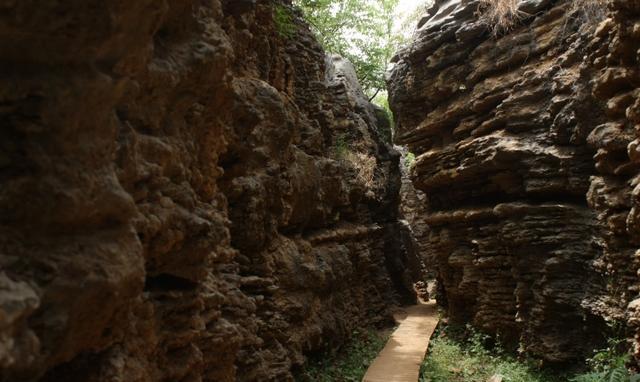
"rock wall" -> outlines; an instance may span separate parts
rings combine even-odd
[[[429,213],[428,200],[426,195],[415,187],[411,179],[410,169],[416,159],[407,150],[401,147],[397,147],[402,155],[401,163],[402,177],[402,183],[400,191],[401,200],[400,207],[400,215],[409,232],[408,239],[414,251],[417,255],[418,262],[413,264],[409,264],[409,268],[413,273],[412,278],[417,281],[415,287],[419,297],[426,301],[435,297],[433,289],[437,266],[434,254],[429,245],[429,240],[430,228],[426,220]]]
[[[628,334],[634,337],[633,348],[636,361],[640,361],[640,286],[638,280],[640,273],[640,232],[639,228],[640,208],[640,178],[638,172],[640,158],[638,154],[640,122],[640,73],[638,69],[640,61],[640,2],[611,1],[609,5],[610,17],[598,27],[594,44],[597,49],[590,58],[590,62],[596,71],[591,90],[604,109],[606,121],[594,129],[587,142],[596,152],[594,159],[597,175],[591,178],[591,186],[587,197],[589,204],[596,212],[600,223],[599,252],[595,265],[598,272],[606,277],[606,300],[608,309],[601,314],[610,320],[618,320],[626,323]]]
[[[17,1],[0,4],[0,61],[3,73],[0,90],[0,179],[0,379],[4,381],[288,381],[307,353],[340,344],[355,327],[384,322],[392,305],[415,300],[406,267],[413,259],[400,238],[403,227],[398,221],[399,155],[380,138],[379,129],[385,122],[363,96],[349,64],[336,57],[328,58],[289,4],[263,0],[156,1],[74,0],[61,2]]]
[[[430,227],[426,252],[435,257],[442,294],[439,299],[454,322],[470,324],[497,335],[529,354],[555,363],[584,357],[608,335],[607,325],[621,326],[638,345],[638,229],[638,152],[637,127],[638,89],[639,7],[636,1],[610,1],[607,10],[589,2],[553,1],[521,1],[518,8],[525,16],[510,31],[494,34],[481,16],[481,2],[473,0],[438,1],[421,21],[413,43],[398,54],[389,84],[392,107],[398,120],[396,140],[418,156],[412,171],[413,184],[427,195],[426,221]]]

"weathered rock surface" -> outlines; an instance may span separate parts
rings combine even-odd
[[[604,20],[568,1],[521,1],[530,16],[509,32],[494,37],[478,15],[478,1],[469,0],[439,1],[421,22],[413,44],[398,54],[390,81],[391,102],[398,121],[396,140],[418,156],[411,173],[415,186],[426,194],[428,237],[425,252],[437,259],[437,275],[443,289],[439,301],[446,306],[452,320],[463,323],[469,322],[486,331],[496,333],[528,353],[555,363],[583,357],[606,335],[605,321],[625,323],[631,336],[640,329],[638,267],[638,147],[636,108],[639,103],[638,50],[640,41],[637,1],[611,1]]]
[[[416,255],[417,262],[409,264],[409,270],[412,272],[411,277],[415,281],[415,288],[421,298],[426,301],[435,297],[433,291],[429,292],[429,285],[433,286],[436,276],[436,262],[435,253],[430,249],[429,240],[430,228],[426,220],[429,213],[428,200],[426,195],[415,187],[411,179],[411,174],[410,170],[415,160],[414,156],[400,146],[398,149],[402,155],[401,165],[402,175],[402,183],[400,191],[401,200],[400,211],[402,221],[410,232],[406,238]]]
[[[0,167],[0,379],[6,381],[288,381],[307,353],[341,343],[355,326],[386,321],[390,306],[415,299],[405,268],[412,260],[401,239],[398,209],[400,183],[399,155],[380,139],[378,113],[363,97],[347,63],[335,57],[328,60],[309,31],[284,3],[262,0],[156,1],[109,1],[80,0],[57,2],[8,1],[0,5],[0,61],[2,65]],[[275,22],[276,8],[292,17]]]
[[[595,127],[588,138],[588,143],[596,152],[594,159],[598,175],[592,178],[588,198],[589,204],[598,214],[600,225],[599,247],[601,251],[595,264],[598,271],[606,277],[608,310],[602,313],[606,318],[625,321],[634,340],[635,359],[640,362],[640,285],[639,278],[640,274],[640,225],[640,181],[638,152],[640,124],[640,16],[640,3],[615,0],[609,4],[610,18],[601,24],[596,33],[596,45],[600,40],[605,43],[590,57],[592,66],[597,70],[593,83],[593,93],[603,106],[606,116],[606,122]]]

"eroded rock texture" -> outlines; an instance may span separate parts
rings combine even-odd
[[[435,254],[431,249],[429,241],[430,228],[426,220],[429,213],[428,200],[426,195],[415,187],[411,179],[410,169],[415,157],[402,147],[399,147],[402,157],[401,163],[402,177],[402,185],[400,191],[401,201],[400,210],[402,221],[409,231],[407,238],[409,245],[413,248],[412,251],[418,255],[415,257],[417,261],[409,264],[409,269],[412,273],[412,279],[415,280],[415,287],[419,297],[426,301],[435,297],[434,291],[429,291],[429,285],[434,286],[434,282],[437,268]]]
[[[529,16],[507,33],[493,35],[478,15],[479,1],[439,1],[421,22],[413,44],[399,54],[390,82],[392,106],[398,117],[397,141],[419,156],[412,170],[413,183],[427,195],[429,234],[427,251],[437,258],[437,273],[443,292],[439,299],[455,322],[469,323],[521,346],[521,350],[555,363],[582,357],[600,340],[606,321],[625,323],[631,335],[638,331],[637,232],[638,174],[637,149],[638,61],[638,3],[634,1],[612,1],[607,9],[577,7],[573,1],[522,1],[519,8]]]
[[[607,118],[606,123],[596,126],[587,141],[597,152],[594,158],[598,175],[592,178],[588,198],[590,206],[598,212],[598,218],[602,226],[600,244],[602,251],[596,263],[597,269],[607,276],[607,296],[611,297],[616,314],[613,318],[625,321],[635,337],[634,346],[636,360],[640,360],[640,287],[638,280],[640,265],[640,253],[638,249],[640,242],[640,177],[637,172],[640,160],[638,156],[640,121],[640,31],[640,6],[638,2],[613,1],[608,5],[612,16],[600,26],[596,38],[604,40],[605,45],[593,54],[591,63],[598,73],[593,83],[593,93],[603,105]]]
[[[399,157],[380,137],[380,114],[362,96],[349,64],[336,57],[327,60],[314,38],[287,4],[263,0],[151,1],[80,0],[56,2],[17,1],[0,4],[0,55],[2,64],[0,166],[0,376],[4,381],[288,381],[293,368],[304,362],[304,354],[341,343],[355,326],[384,321],[391,305],[415,299],[405,267],[412,260],[402,243],[398,219]]]

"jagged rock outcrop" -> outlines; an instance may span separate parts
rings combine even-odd
[[[439,1],[421,21],[413,43],[398,54],[390,81],[391,104],[398,120],[396,140],[418,156],[411,173],[415,186],[427,195],[429,234],[427,251],[437,259],[437,273],[443,292],[440,299],[454,322],[471,323],[490,333],[496,333],[529,354],[557,363],[583,357],[606,335],[605,322],[625,323],[631,335],[638,332],[638,270],[637,191],[638,176],[636,107],[638,102],[638,2],[610,1],[609,9],[585,8],[569,1],[521,1],[520,8],[528,16],[506,33],[493,34],[479,13],[480,1],[470,0]]]
[[[78,1],[54,2],[10,2],[0,5],[0,54],[3,71],[0,116],[3,122],[0,156],[0,379],[6,381],[288,381],[307,353],[341,343],[356,326],[385,321],[391,306],[414,299],[405,265],[413,261],[403,245],[398,213],[400,181],[399,155],[381,139],[379,113],[363,97],[347,62],[334,57],[326,61],[322,49],[288,4],[263,0],[155,1]]]

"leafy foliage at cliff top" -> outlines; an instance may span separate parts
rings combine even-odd
[[[393,33],[393,15],[399,0],[382,0],[376,1],[354,0],[297,0],[293,3],[300,7],[324,48],[331,53],[336,53],[350,60],[354,65],[363,89],[371,98],[377,90],[385,89],[384,76],[388,61],[399,43]]]
[[[365,92],[370,98],[374,98],[377,93],[385,89],[385,75],[390,59],[407,36],[397,29],[398,6],[401,0],[294,0],[294,4],[301,8],[313,30],[326,51],[338,54],[348,59],[354,64],[358,77]],[[414,3],[416,8],[426,8],[427,0],[422,0]]]

